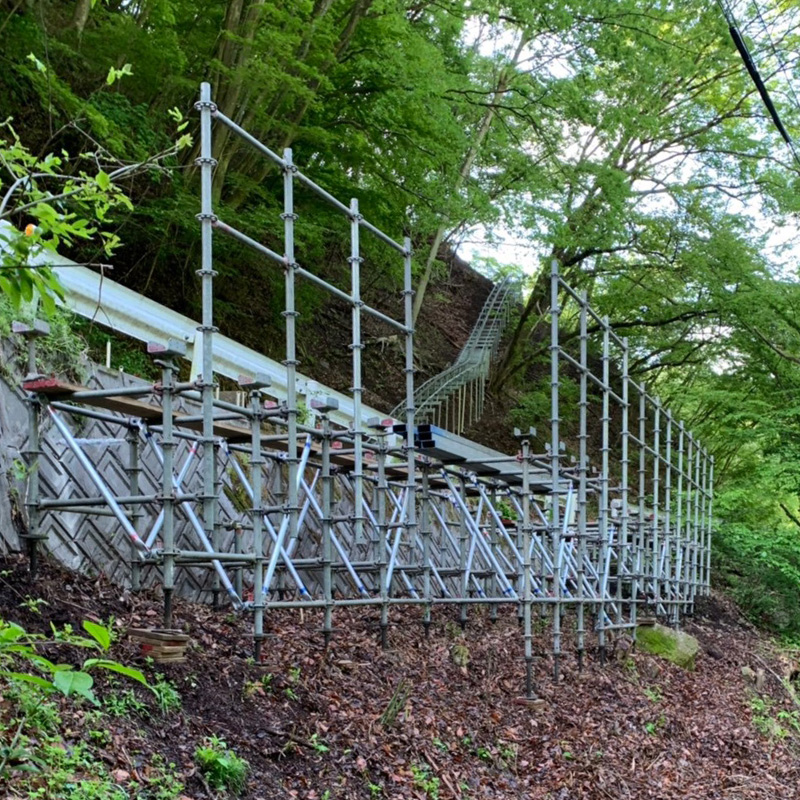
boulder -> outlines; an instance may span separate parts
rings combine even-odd
[[[637,631],[637,646],[641,651],[662,657],[689,671],[694,670],[696,656],[700,649],[697,639],[687,633],[669,628],[658,624],[650,626],[638,626]]]

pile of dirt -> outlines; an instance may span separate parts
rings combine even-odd
[[[1,565],[0,614],[32,631],[49,631],[51,623],[79,628],[83,619],[106,620],[113,615],[120,636],[110,655],[123,663],[140,665],[152,679],[159,671],[179,689],[181,710],[107,719],[110,735],[101,754],[124,788],[140,778],[157,753],[164,757],[184,785],[183,797],[198,800],[216,797],[194,763],[194,749],[206,736],[218,736],[250,764],[247,786],[237,797],[315,800],[345,798],[548,798],[564,800],[583,798],[799,798],[800,792],[796,706],[779,680],[781,665],[769,641],[744,622],[725,599],[712,598],[687,628],[702,644],[693,673],[652,656],[629,651],[602,667],[592,659],[580,673],[572,653],[565,656],[562,682],[552,684],[547,632],[536,637],[535,681],[547,705],[539,712],[517,702],[523,686],[522,641],[514,608],[501,611],[495,624],[484,609],[471,609],[465,633],[457,626],[455,611],[436,606],[429,638],[424,635],[418,608],[392,608],[389,650],[378,645],[376,609],[335,611],[336,636],[325,648],[316,611],[270,611],[263,663],[253,662],[248,619],[178,601],[177,623],[194,641],[184,664],[148,665],[125,635],[126,627],[158,626],[161,601],[155,592],[131,593],[100,578],[80,577],[46,563],[36,584],[28,583],[24,561],[12,556]],[[764,694],[757,694],[741,674],[756,659],[767,667]],[[63,699],[62,708],[73,741],[81,736],[80,707]],[[762,722],[767,714],[779,725],[771,728]]]

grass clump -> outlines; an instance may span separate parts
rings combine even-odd
[[[229,790],[240,791],[244,789],[249,766],[248,762],[231,751],[224,740],[216,736],[212,736],[205,739],[203,744],[195,749],[195,760],[205,778],[212,787],[219,791]]]

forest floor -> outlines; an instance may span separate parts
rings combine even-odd
[[[112,621],[118,635],[108,655],[124,664],[141,667],[152,682],[171,688],[161,710],[148,690],[125,679],[97,681],[98,709],[66,697],[56,701],[58,725],[26,744],[33,751],[53,741],[74,774],[62,785],[76,787],[106,775],[118,794],[80,794],[49,788],[45,774],[21,773],[0,790],[0,797],[115,797],[163,800],[222,798],[324,800],[403,798],[442,800],[449,798],[549,798],[559,800],[622,798],[800,798],[800,722],[790,683],[782,681],[788,664],[771,642],[749,625],[727,599],[714,595],[685,626],[702,644],[693,673],[641,652],[625,652],[602,667],[591,652],[581,672],[572,653],[565,655],[562,681],[553,684],[546,626],[536,638],[535,681],[546,706],[540,711],[519,703],[523,678],[522,640],[513,609],[503,610],[494,624],[485,610],[473,609],[463,634],[452,611],[437,606],[428,639],[424,636],[418,608],[398,607],[391,612],[390,650],[379,647],[376,610],[336,610],[334,640],[324,648],[317,612],[270,611],[262,663],[253,661],[248,618],[178,601],[175,622],[192,637],[185,663],[156,665],[147,662],[126,635],[128,627],[158,627],[162,602],[153,590],[132,594],[104,580],[77,575],[45,562],[36,583],[29,583],[25,561],[12,555],[0,564],[0,616],[33,632],[69,624],[78,632],[83,620]],[[197,767],[195,750],[214,736],[250,765],[245,789],[231,794],[216,790]],[[7,694],[0,704],[2,745],[9,744],[15,707]],[[59,644],[43,651],[51,657],[69,661],[80,655]],[[743,675],[742,667],[765,671],[761,692]]]

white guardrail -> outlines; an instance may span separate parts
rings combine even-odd
[[[77,265],[72,261],[49,250],[31,258],[31,263],[52,267],[65,291],[65,306],[78,315],[93,320],[116,333],[144,342],[165,342],[169,339],[178,339],[186,342],[192,377],[198,375],[201,359],[199,323],[133,291],[91,269]],[[263,392],[279,402],[286,399],[286,373],[282,364],[221,334],[215,334],[213,341],[214,371],[237,382],[241,375],[266,374],[271,380],[271,386]],[[435,428],[439,450],[453,452],[453,461],[468,467],[480,465],[505,456],[501,453],[439,428]],[[353,428],[353,401],[349,396],[329,388],[308,377],[297,373],[297,392],[308,400],[314,397],[331,397],[338,401],[339,409],[328,414],[332,422],[346,429]],[[519,465],[512,463],[493,464],[490,471],[499,477],[507,479],[519,474]],[[372,418],[386,419],[391,416],[387,413],[362,404],[362,427]],[[0,250],[3,246],[3,230],[13,227],[0,220]]]
[[[51,266],[65,290],[65,306],[80,316],[91,319],[117,333],[144,342],[166,342],[169,338],[186,341],[192,379],[200,372],[201,355],[199,323],[133,291],[89,268],[78,266],[73,262],[49,250],[31,258],[31,263]],[[221,334],[215,334],[213,341],[214,371],[237,382],[241,375],[266,374],[271,380],[271,386],[263,392],[277,401],[286,400],[286,377],[283,365]],[[297,392],[309,399],[316,396],[336,398],[340,407],[329,414],[332,422],[348,429],[353,425],[353,403],[351,398],[298,373]],[[373,417],[388,418],[386,413],[362,404],[362,424]],[[3,244],[2,229],[12,228],[8,223],[0,221],[0,248]]]

